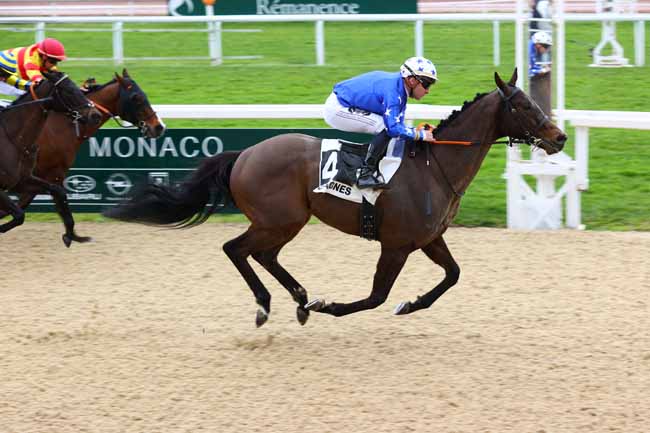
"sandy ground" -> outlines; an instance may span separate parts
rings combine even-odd
[[[295,321],[295,305],[283,288],[263,271],[259,273],[273,295],[271,320],[259,330],[253,324],[257,308],[251,293],[221,250],[222,243],[243,231],[244,225],[208,224],[186,231],[167,231],[126,224],[79,224],[79,233],[94,236],[96,242],[65,249],[60,239],[62,228],[58,223],[28,223],[0,238],[0,433],[155,432],[391,432],[648,432],[650,421],[650,233],[568,232],[513,232],[495,229],[451,229],[445,237],[462,270],[461,281],[428,310],[406,316],[392,316],[394,306],[432,288],[442,277],[442,271],[419,252],[412,255],[386,303],[375,310],[341,318],[314,314],[303,328]],[[281,261],[311,293],[331,301],[351,301],[367,296],[378,253],[379,244],[344,235],[324,225],[310,225],[282,252]]]

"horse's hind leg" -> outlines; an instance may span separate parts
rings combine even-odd
[[[326,303],[321,299],[313,300],[306,305],[307,309],[314,311],[331,314],[335,316],[342,316],[364,310],[375,308],[383,303],[386,299],[394,283],[405,263],[411,250],[406,248],[398,249],[383,249],[377,265],[377,269],[374,277],[372,290],[369,296],[364,299],[350,303]]]
[[[296,303],[298,304],[296,313],[298,322],[303,325],[307,322],[309,315],[309,311],[303,307],[308,303],[307,292],[300,283],[297,282],[279,263],[277,259],[279,253],[281,249],[286,243],[270,250],[254,253],[253,258],[259,263],[289,292]]]
[[[254,295],[257,303],[260,307],[256,316],[256,324],[259,328],[267,321],[270,310],[271,295],[263,284],[250,265],[247,259],[250,255],[283,245],[286,241],[280,230],[272,230],[258,229],[251,225],[246,232],[236,238],[226,242],[223,246],[223,250],[233,263],[247,283]]]
[[[416,301],[412,302],[403,302],[398,305],[395,310],[395,314],[399,315],[411,313],[418,310],[428,308],[451,287],[457,283],[460,275],[460,268],[453,258],[442,236],[440,236],[429,244],[422,248],[422,251],[433,261],[445,269],[445,279],[425,295],[417,297]]]
[[[4,191],[0,190],[0,210],[7,211],[5,212],[13,217],[9,222],[0,225],[0,233],[5,233],[17,226],[22,225],[25,218],[25,214],[23,210],[13,202],[10,198]]]

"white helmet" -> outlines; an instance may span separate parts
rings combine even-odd
[[[421,77],[426,77],[435,81],[437,81],[437,73],[435,65],[429,60],[423,57],[409,57],[402,65],[400,69],[401,76],[405,78],[413,75]]]
[[[539,31],[535,33],[534,33],[532,37],[532,41],[537,44],[537,43],[545,45],[552,45],[552,37],[550,33],[543,31]]]

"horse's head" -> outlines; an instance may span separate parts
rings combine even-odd
[[[83,93],[67,75],[58,71],[53,72],[43,72],[44,79],[36,86],[35,95],[49,96],[50,100],[47,104],[46,107],[55,111],[65,113],[70,116],[73,120],[88,124],[92,126],[98,126],[102,118],[101,113],[97,110],[92,102],[87,99]]]
[[[567,139],[566,134],[561,130],[546,116],[542,110],[528,95],[515,85],[517,78],[517,70],[516,67],[509,82],[505,83],[495,71],[495,81],[497,85],[497,90],[502,100],[504,107],[504,113],[501,117],[500,125],[502,136],[523,140],[530,144],[540,147],[549,154],[553,154],[562,150]]]
[[[139,127],[143,135],[148,138],[155,138],[161,136],[165,130],[165,125],[152,108],[145,93],[140,88],[134,80],[130,78],[125,68],[122,76],[115,74],[120,87],[119,92],[118,115],[123,119]]]

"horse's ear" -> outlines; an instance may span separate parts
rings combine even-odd
[[[501,78],[498,73],[499,72],[495,72],[494,76],[495,82],[498,88],[505,92],[507,91],[507,85]]]
[[[123,84],[123,80],[122,76],[121,76],[117,73],[115,73],[115,75],[116,79],[121,86],[125,85]]]
[[[518,72],[517,67],[514,68],[513,74],[508,84],[512,86],[515,86],[517,81],[518,76]]]
[[[122,74],[124,78],[130,78],[130,77],[126,68],[124,68]]]

